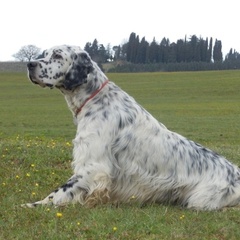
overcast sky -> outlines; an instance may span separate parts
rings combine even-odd
[[[17,52],[22,46],[31,44],[35,45],[43,50],[60,44],[77,45],[83,48],[87,42],[91,42],[95,39],[106,46],[109,42],[112,46],[121,44],[127,41],[131,32],[135,32],[141,38],[145,36],[146,40],[151,42],[155,36],[157,42],[161,41],[163,37],[169,38],[170,42],[174,42],[179,39],[183,39],[186,35],[189,37],[194,34],[198,37],[213,37],[213,40],[217,39],[222,41],[224,56],[232,48],[240,52],[240,24],[239,0],[203,0],[199,1],[189,0],[101,0],[34,0],[2,0],[0,4],[0,22],[1,26],[0,49],[0,61],[14,60],[12,55]]]

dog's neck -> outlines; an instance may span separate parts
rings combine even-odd
[[[91,85],[92,81],[89,81],[85,86],[81,85],[81,86],[72,91],[67,91],[63,90],[62,92],[64,95],[67,102],[68,106],[74,117],[75,118],[77,117],[87,103],[92,100],[95,96],[99,94],[102,90],[108,83],[109,81],[106,76],[106,79],[105,77],[104,81],[99,81],[95,86]]]
[[[76,111],[75,114],[76,118],[77,116],[81,111],[83,107],[84,107],[86,103],[96,96],[104,87],[105,86],[108,84],[109,80],[107,79],[103,84],[88,97]]]

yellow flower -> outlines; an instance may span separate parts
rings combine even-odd
[[[35,183],[35,186],[38,187],[40,185],[37,183]]]
[[[77,222],[78,227],[80,224],[80,222]]]
[[[117,231],[117,227],[113,227],[113,231]]]
[[[31,164],[31,167],[35,167],[35,164]]]
[[[37,194],[34,192],[32,192],[32,195],[35,196]]]
[[[183,214],[181,217],[180,215],[180,220],[183,220],[185,216]]]
[[[4,182],[1,184],[4,186],[6,186],[6,183]]]
[[[55,215],[59,218],[61,218],[63,216],[61,212],[60,214],[59,212]]]
[[[19,175],[16,175],[16,179],[19,179]]]
[[[31,176],[30,173],[27,173],[26,176],[29,177]]]

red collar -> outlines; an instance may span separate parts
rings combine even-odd
[[[87,98],[83,103],[76,111],[75,115],[76,117],[88,101],[95,97],[104,87],[105,86],[106,86],[109,81],[110,80],[106,80],[99,89],[98,89],[90,95],[91,96]]]

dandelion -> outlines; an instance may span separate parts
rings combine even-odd
[[[183,220],[185,216],[183,214],[181,217],[180,215],[180,220]]]
[[[27,173],[26,176],[29,177],[31,176],[30,173]]]
[[[40,185],[37,183],[35,183],[35,186],[38,187]]]
[[[66,142],[66,144],[67,146],[71,146],[71,143],[70,142]]]
[[[37,194],[34,192],[32,192],[32,196],[35,196]]]
[[[20,178],[19,175],[16,175],[16,179],[19,179]]]
[[[1,184],[4,186],[6,186],[6,183],[4,182]]]
[[[80,222],[77,222],[77,225],[80,226]]]
[[[113,227],[113,231],[117,231],[117,227]]]
[[[50,208],[47,208],[46,211],[49,212],[50,210]]]
[[[35,164],[31,164],[31,167],[34,168],[35,166]]]
[[[56,174],[54,173],[56,172],[52,172],[52,175]]]
[[[136,198],[133,194],[133,196],[131,196],[130,200],[134,200]]]
[[[55,215],[59,218],[61,218],[63,216],[61,212],[60,214],[59,212]]]

